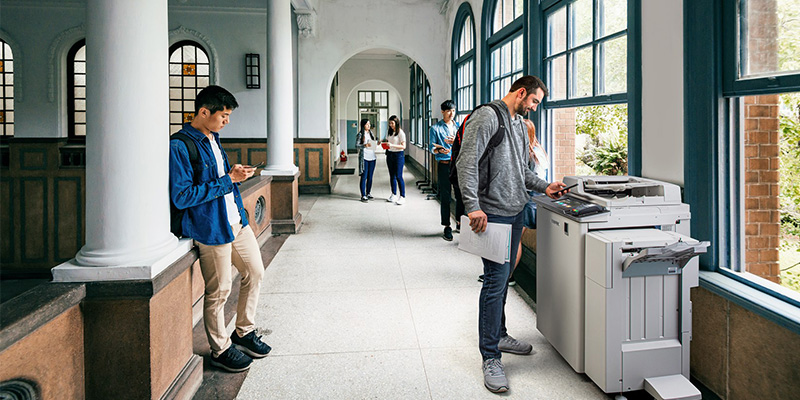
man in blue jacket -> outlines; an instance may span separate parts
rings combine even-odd
[[[192,238],[199,250],[201,271],[205,281],[204,324],[211,350],[211,364],[236,373],[249,369],[252,359],[266,356],[271,348],[256,335],[254,319],[264,267],[256,237],[248,224],[238,185],[254,174],[255,168],[238,164],[231,167],[221,146],[218,132],[229,122],[229,116],[238,105],[234,96],[224,88],[217,86],[208,86],[198,93],[195,102],[195,116],[191,123],[185,123],[180,133],[188,137],[188,143],[174,137],[170,142],[170,195],[172,203],[177,209],[185,211],[180,222],[182,236]],[[242,279],[236,318],[236,329],[229,338],[227,334],[223,309],[231,290],[231,263],[239,270]]]
[[[444,227],[442,238],[448,241],[453,241],[452,229],[450,222],[451,188],[451,183],[449,179],[451,158],[451,150],[454,139],[459,128],[459,124],[454,120],[456,104],[451,100],[447,100],[441,104],[442,120],[431,126],[429,133],[430,150],[435,156],[437,163],[438,195],[439,195],[441,216],[441,223]],[[460,216],[464,214],[463,204],[459,198],[457,198],[456,215],[456,223],[458,229]]]

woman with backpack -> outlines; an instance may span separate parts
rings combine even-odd
[[[406,147],[406,136],[404,132],[400,127],[400,123],[399,119],[396,115],[392,115],[388,121],[388,131],[387,135],[388,145],[386,149],[386,157],[392,191],[392,195],[386,200],[389,202],[394,202],[398,205],[405,204],[405,188],[403,176],[404,162],[404,151]],[[397,188],[399,185],[399,197],[397,194]]]
[[[377,144],[375,136],[371,132],[371,125],[368,119],[362,119],[360,122],[360,129],[356,137],[356,147],[358,151],[360,183],[361,202],[365,202],[373,198],[371,191],[373,180],[373,175],[376,163],[376,158],[375,149]]]

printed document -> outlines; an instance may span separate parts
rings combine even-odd
[[[510,260],[511,240],[511,224],[488,223],[485,231],[481,233],[476,233],[471,230],[468,216],[462,216],[460,224],[462,228],[459,238],[459,250],[468,252],[501,264]]]

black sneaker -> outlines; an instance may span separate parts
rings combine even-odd
[[[442,236],[444,240],[448,241],[452,241],[453,239],[452,230],[450,226],[446,226],[444,229],[444,231]]]
[[[477,280],[480,282],[484,282],[484,275],[480,275]]]
[[[256,335],[256,331],[252,331],[243,337],[239,337],[235,330],[230,337],[234,345],[240,350],[253,358],[263,358],[271,351],[271,347],[265,343],[261,341],[261,337]]]
[[[373,198],[374,197],[370,194],[366,194],[368,195],[366,196],[368,200],[372,200]]]
[[[252,362],[252,358],[243,353],[233,346],[231,346],[218,357],[211,356],[211,365],[224,369],[231,372],[241,372],[249,369]]]
[[[365,204],[368,200],[368,197],[366,196],[362,196],[360,200],[361,202],[365,202]]]
[[[452,231],[455,233],[460,233],[460,224],[458,221],[456,224],[456,228]]]
[[[516,285],[516,281],[513,276],[511,276],[508,283],[509,286],[514,286]]]

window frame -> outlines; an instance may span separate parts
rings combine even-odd
[[[469,2],[463,2],[459,8],[456,15],[452,40],[451,89],[451,97],[456,103],[456,115],[454,119],[458,120],[459,116],[467,116],[476,105],[476,53],[477,41],[475,25],[475,19]],[[471,23],[471,30],[473,42],[472,48],[461,56],[458,55],[461,39],[461,35],[468,18]],[[459,86],[459,71],[460,67],[469,63],[472,62],[471,81],[471,85]],[[465,109],[460,103],[458,94],[461,88],[472,87],[471,100],[472,107]]]
[[[625,30],[597,38],[597,18],[593,18],[593,27],[592,40],[570,50],[568,46],[565,50],[551,56],[546,56],[547,34],[546,16],[554,11],[577,0],[543,0],[536,12],[531,12],[530,26],[539,26],[539,31],[532,44],[529,64],[538,67],[530,73],[538,74],[545,83],[549,79],[546,73],[546,60],[588,46],[595,46],[621,36],[624,31],[627,36],[627,71],[626,92],[622,93],[595,95],[598,87],[597,79],[599,68],[593,68],[593,96],[577,98],[552,101],[545,97],[541,106],[545,112],[540,113],[541,117],[533,119],[539,133],[540,124],[544,130],[543,142],[548,151],[552,152],[552,138],[549,132],[551,121],[542,117],[552,109],[619,104],[628,104],[628,176],[641,176],[642,166],[642,89],[641,0],[627,0],[627,26]],[[599,7],[599,0],[592,0],[593,14]],[[593,65],[597,67],[598,51],[593,51]],[[567,59],[567,67],[569,72],[570,64]],[[569,36],[564,39],[569,41]]]
[[[735,196],[743,184],[743,177],[739,174],[743,152],[739,147],[741,140],[740,116],[734,108],[740,107],[741,97],[800,91],[797,79],[799,74],[780,74],[773,79],[768,76],[753,78],[739,78],[737,4],[740,0],[721,0],[714,2],[688,2],[684,4],[684,33],[685,61],[685,74],[684,166],[685,202],[690,205],[692,212],[691,236],[711,241],[709,252],[700,257],[700,270],[714,272],[784,303],[796,312],[800,306],[800,302],[784,295],[777,290],[741,275],[735,266],[744,262],[742,258],[743,249],[739,239],[744,235],[742,226],[744,217],[741,213],[743,198]],[[797,322],[788,323],[783,314],[786,310],[775,311],[766,307],[761,300],[748,297],[739,299],[743,306],[795,331],[799,329]],[[721,293],[727,297],[739,297],[724,286]]]
[[[187,39],[185,40],[180,40],[170,45],[168,49],[168,67],[174,63],[171,60],[172,53],[180,49],[184,46],[191,45],[202,51],[209,62],[206,63],[200,63],[195,60],[195,64],[203,64],[208,66],[208,85],[212,85],[211,73],[212,59],[208,50],[200,43],[194,40]],[[169,78],[177,76],[181,76],[181,84],[180,88],[181,92],[181,98],[180,100],[182,104],[181,112],[181,128],[185,123],[184,116],[185,110],[183,107],[184,101],[192,101],[193,105],[191,109],[192,114],[194,114],[194,99],[188,100],[184,97],[183,91],[187,89],[183,84],[183,74],[175,75],[168,71]],[[169,111],[170,117],[169,128],[170,132],[175,124],[171,122],[171,116],[175,113],[170,106]],[[178,87],[172,87],[170,83],[168,83],[168,90],[176,89]],[[202,86],[196,85],[197,92],[202,89]],[[195,71],[195,80],[202,76],[198,75]],[[170,93],[169,99],[170,105],[173,100]],[[183,58],[181,61],[183,65]]]
[[[8,112],[15,114],[16,105],[17,67],[17,62],[14,56],[15,50],[11,43],[0,37],[0,59],[3,63],[3,68],[0,72],[0,98],[0,111],[4,112],[0,125],[3,125],[3,131],[0,135],[0,139],[14,138],[14,121],[8,122]],[[6,71],[5,66],[5,61],[11,61],[13,66],[11,73]],[[10,108],[6,108],[6,101],[10,99],[15,104]],[[12,83],[6,84],[5,75],[11,75]],[[10,87],[11,91],[11,97],[6,97],[6,90]],[[8,126],[12,127],[12,134],[7,134]],[[10,52],[10,56],[5,53],[6,46]]]
[[[523,2],[523,14],[508,24],[493,34],[491,34],[495,8],[498,0],[489,0],[484,2],[482,11],[481,32],[481,42],[484,46],[484,50],[481,55],[481,65],[483,66],[481,76],[481,102],[486,103],[495,100],[491,98],[491,77],[492,73],[491,66],[491,55],[493,51],[498,49],[508,42],[513,41],[517,35],[522,35],[523,66],[521,74],[526,76],[529,66],[529,57],[524,56],[526,49],[530,49],[528,34],[528,29],[529,1]]]
[[[67,53],[66,62],[66,68],[67,80],[66,84],[67,96],[67,126],[68,140],[81,142],[85,141],[87,132],[84,132],[84,135],[77,135],[75,131],[76,124],[78,124],[75,120],[75,100],[76,102],[75,91],[76,87],[74,66],[76,53],[83,47],[86,46],[86,39],[82,38],[70,47]],[[86,79],[87,72],[84,68],[83,74]],[[86,89],[86,80],[82,88]],[[88,103],[87,109],[82,111],[86,113],[88,109]],[[87,121],[81,123],[86,126]],[[83,97],[83,100],[86,101],[87,97]],[[88,58],[84,62],[88,64]]]

